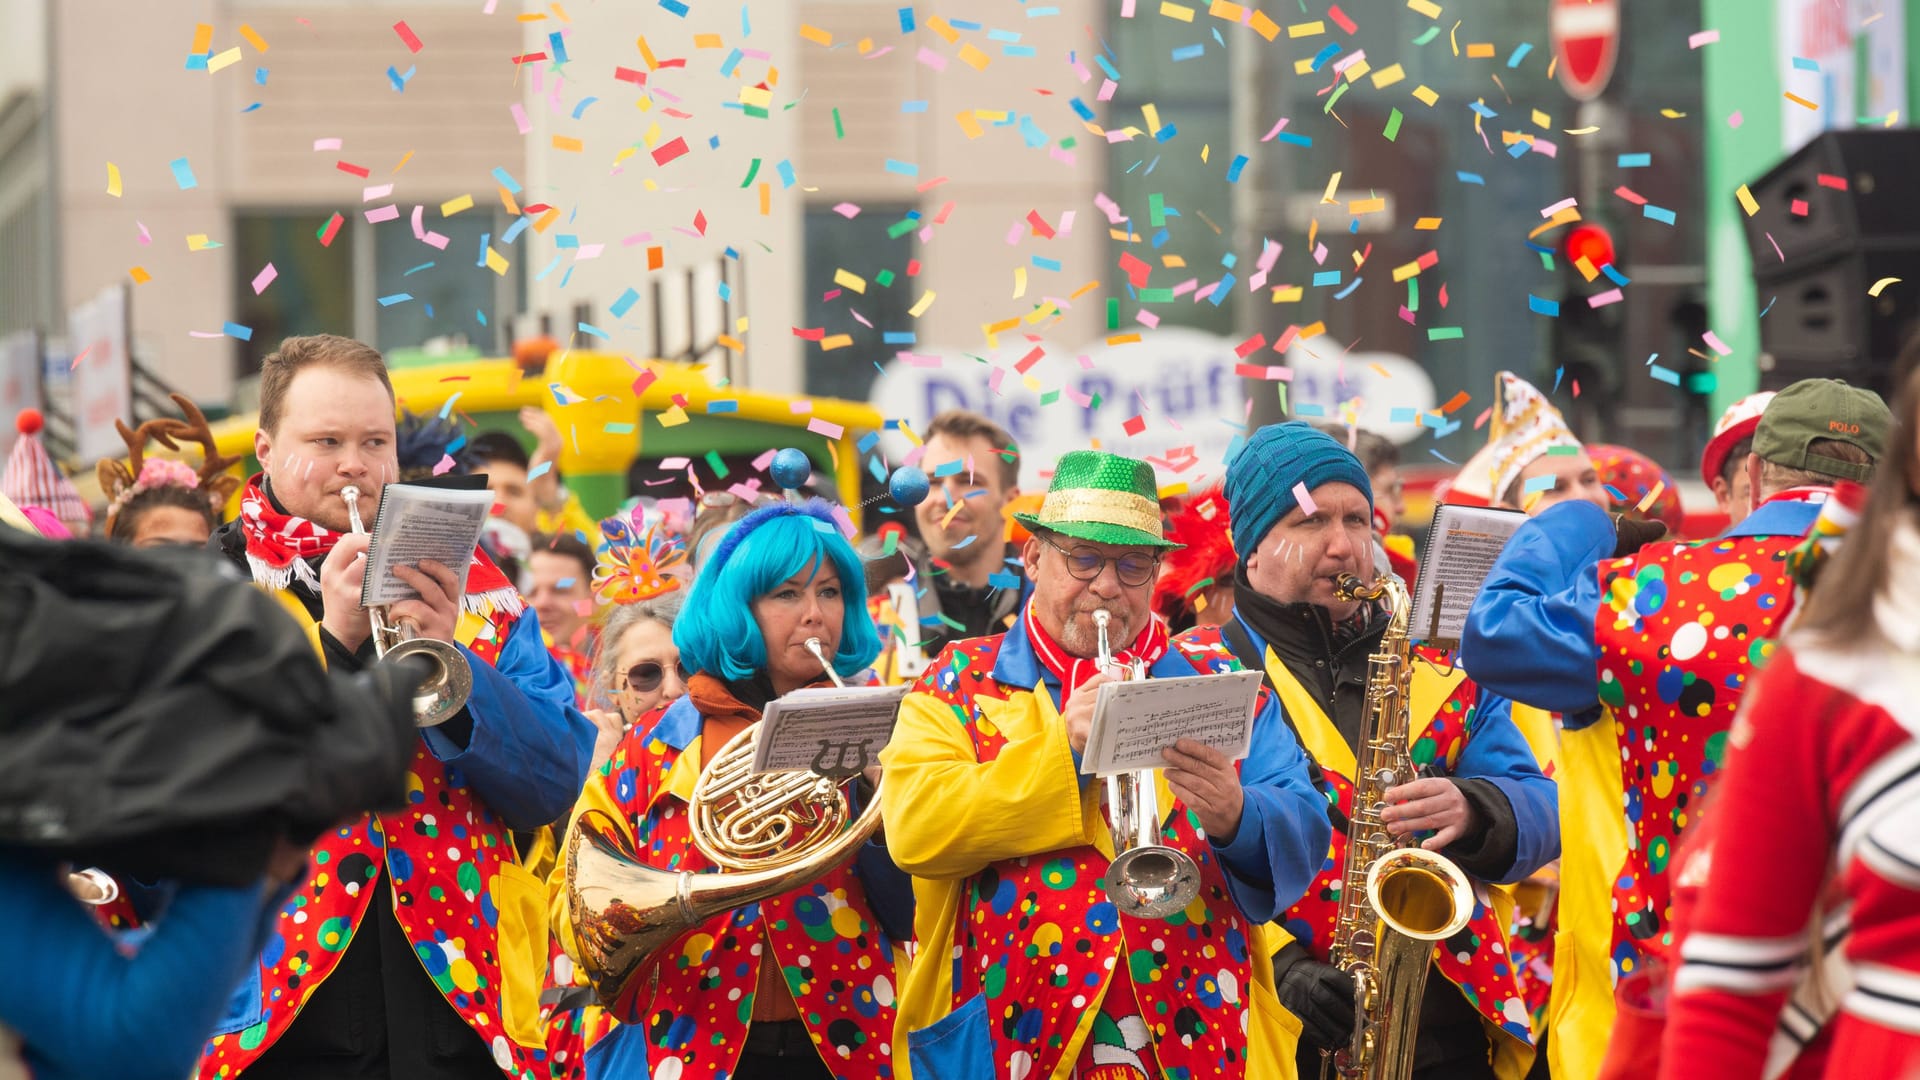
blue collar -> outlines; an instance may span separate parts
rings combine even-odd
[[[645,737],[664,742],[678,751],[684,751],[694,738],[701,733],[704,721],[689,695],[683,694],[670,705]]]
[[[1722,538],[1737,538],[1767,536],[1804,536],[1810,531],[1822,508],[1824,503],[1795,500],[1780,500],[1763,504],[1740,523],[1731,527],[1722,534]]]
[[[1233,617],[1247,635],[1254,646],[1257,654],[1264,657],[1269,647],[1268,643],[1261,633],[1251,625],[1240,611],[1236,610]]]
[[[1030,689],[1044,679],[1050,687],[1058,688],[1058,681],[1038,661],[1025,628],[1025,610],[1024,605],[1014,623],[1002,637],[991,675],[995,681],[1022,689]]]

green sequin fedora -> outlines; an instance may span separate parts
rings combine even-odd
[[[1104,451],[1080,450],[1062,455],[1038,513],[1017,513],[1014,518],[1028,530],[1043,529],[1065,536],[1097,543],[1120,545],[1142,545],[1165,549],[1182,547],[1164,538],[1155,473],[1148,463]]]

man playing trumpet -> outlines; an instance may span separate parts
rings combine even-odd
[[[257,968],[208,1045],[202,1077],[467,1077],[548,1069],[535,995],[547,935],[538,882],[518,865],[509,829],[534,829],[563,815],[583,781],[593,742],[593,724],[574,709],[571,679],[544,648],[537,619],[499,570],[476,549],[463,596],[456,569],[431,562],[395,570],[421,597],[394,604],[386,615],[422,638],[456,643],[473,680],[466,706],[418,739],[405,811],[360,817],[323,837]],[[372,519],[383,483],[396,479],[395,402],[383,359],[372,347],[341,336],[290,337],[264,362],[256,453],[264,472],[246,482],[240,518],[216,532],[213,543],[301,621],[331,671],[353,671],[376,660],[370,612],[359,604],[370,539],[353,531],[355,514]]]
[[[1137,662],[1150,678],[1233,671],[1235,662],[1215,640],[1174,645],[1151,615],[1152,580],[1165,549],[1152,470],[1147,464],[1108,453],[1079,450],[1062,457],[1040,512],[1018,518],[1033,532],[1021,554],[1035,592],[1008,633],[951,644],[908,695],[887,751],[882,799],[893,861],[914,875],[918,953],[901,998],[894,1059],[923,1080],[957,1077],[1084,1077],[1132,1070],[1149,1077],[1277,1075],[1294,1039],[1253,942],[1257,930],[1303,891],[1326,850],[1330,827],[1299,747],[1263,694],[1248,759],[1238,762],[1185,738],[1163,752],[1156,840],[1190,858],[1200,874],[1197,897],[1163,920],[1124,916],[1111,898],[1114,839],[1100,801],[1104,787],[1079,774],[1100,686]],[[1104,611],[1112,664],[1103,670],[1099,611]]]

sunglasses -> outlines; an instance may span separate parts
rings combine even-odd
[[[624,689],[638,693],[650,693],[659,689],[663,682],[667,668],[659,662],[647,661],[634,666],[625,673]],[[685,667],[676,662],[673,668],[676,677],[684,684],[687,678]]]

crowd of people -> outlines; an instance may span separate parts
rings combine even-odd
[[[1632,448],[1582,445],[1545,394],[1512,372],[1498,375],[1487,441],[1435,497],[1525,515],[1477,592],[1457,642],[1411,632],[1401,592],[1420,580],[1393,442],[1347,424],[1274,423],[1238,437],[1215,484],[1164,500],[1151,464],[1098,448],[1040,463],[1045,492],[1021,492],[1021,449],[989,418],[957,410],[929,418],[889,506],[862,535],[844,510],[789,489],[754,500],[716,491],[591,519],[563,485],[558,428],[539,408],[520,417],[534,444],[398,411],[381,355],[363,343],[326,335],[288,339],[264,363],[254,476],[219,454],[200,410],[122,430],[129,456],[98,467],[108,508],[101,526],[24,422],[0,499],[0,593],[46,617],[0,635],[0,773],[18,776],[0,794],[0,1077],[1012,1078],[1295,1077],[1548,1078],[1920,1076],[1920,667],[1920,374],[1893,402],[1835,380],[1806,380],[1730,407],[1699,463],[1728,528],[1688,538],[1674,479]],[[1120,789],[1082,773],[1107,683],[1240,672],[1261,674],[1245,755],[1177,737],[1129,798],[1159,811],[1146,854],[1174,868],[1183,902],[1163,918],[1129,909],[1138,881],[1111,868],[1144,841],[1114,827]],[[496,505],[467,567],[425,561],[393,571],[418,595],[381,613],[457,650],[472,684],[450,719],[413,728],[419,705],[359,603],[382,486],[453,472],[484,474]],[[839,685],[900,687],[894,731],[877,763],[780,785],[733,775],[772,703]],[[827,802],[872,830],[799,870],[752,870],[706,840],[723,824],[791,849]],[[1432,912],[1389,889],[1383,848],[1430,852],[1451,887],[1434,931],[1387,929]],[[222,801],[206,765],[176,777],[219,732],[225,758],[281,779]],[[50,790],[85,778],[124,812],[77,817]],[[1413,936],[1413,981],[1380,982],[1389,935]],[[119,611],[85,591],[88,577],[145,581]],[[751,821],[710,821],[725,785],[765,812]],[[137,652],[96,692],[101,644]],[[316,749],[354,732],[365,757]]]

